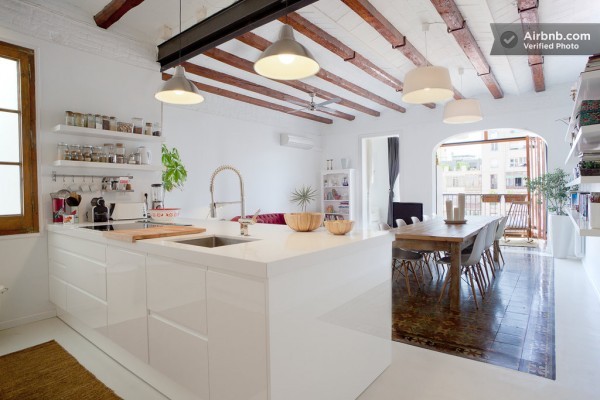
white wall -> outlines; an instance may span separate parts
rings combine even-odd
[[[3,0],[0,4],[0,40],[34,49],[36,62],[36,89],[39,199],[41,234],[0,237],[0,283],[10,289],[0,297],[0,329],[55,315],[55,310],[48,300],[48,269],[46,223],[51,218],[49,194],[72,182],[51,182],[51,173],[106,174],[106,170],[81,170],[53,167],[57,142],[101,144],[105,141],[53,133],[52,128],[64,120],[64,111],[69,110],[113,115],[123,120],[139,115],[149,121],[159,121],[162,115],[160,103],[152,96],[161,83],[158,65],[154,61],[155,54],[146,45],[87,24],[82,24],[21,1]],[[319,149],[308,151],[279,147],[278,132],[287,132],[311,136],[319,133],[319,125],[295,117],[208,94],[204,104],[185,108],[165,107],[163,129],[168,145],[179,147],[189,170],[190,180],[183,193],[171,193],[166,200],[184,208],[184,214],[198,216],[197,208],[209,204],[208,179],[213,170],[221,164],[231,163],[241,170],[246,182],[248,213],[261,206],[264,212],[289,210],[289,193],[293,187],[303,184],[317,185],[320,157]],[[160,173],[156,172],[133,172],[135,194],[106,194],[107,201],[141,201],[153,182],[160,182]],[[237,186],[228,193],[227,179],[224,174],[216,185],[221,186],[218,199],[228,200],[230,194],[237,197]],[[160,159],[160,146],[154,143],[151,147],[157,164]],[[81,204],[86,204],[99,193],[86,193]],[[129,151],[141,143],[126,142]]]
[[[565,125],[554,120],[570,115],[573,105],[569,97],[570,85],[563,85],[538,93],[530,93],[519,96],[507,96],[503,99],[495,100],[487,96],[480,99],[484,118],[481,122],[465,125],[447,125],[442,123],[443,106],[439,105],[434,111],[421,106],[410,106],[405,114],[384,110],[379,118],[360,115],[354,122],[338,122],[328,129],[324,138],[323,159],[347,157],[360,160],[360,137],[372,135],[400,134],[400,201],[424,202],[424,213],[429,214],[433,211],[435,191],[435,159],[434,148],[452,135],[470,131],[499,128],[510,128],[525,129],[540,135],[547,141],[549,169],[557,167],[565,168],[564,163],[569,147],[564,141]]]
[[[284,128],[257,122],[238,120],[223,116],[203,113],[179,107],[164,106],[164,130],[168,138],[167,145],[176,147],[180,151],[181,157],[188,170],[188,178],[183,191],[175,190],[166,195],[166,207],[182,207],[182,216],[198,218],[203,218],[207,216],[210,199],[209,187],[211,175],[216,168],[224,164],[232,165],[239,170],[244,181],[246,209],[246,214],[251,214],[260,208],[262,213],[279,212],[296,212],[300,210],[289,202],[290,195],[293,189],[305,185],[310,185],[314,188],[319,188],[319,169],[321,157],[320,137],[308,135],[309,128],[291,124]],[[239,180],[233,171],[222,171],[215,179],[215,201],[237,201],[240,197]],[[312,137],[316,144],[315,148],[308,150],[279,146],[279,135],[283,132]],[[240,205],[231,205],[219,211],[218,218],[230,219],[240,213]],[[320,205],[318,200],[308,210],[316,210]]]

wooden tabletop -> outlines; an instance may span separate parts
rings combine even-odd
[[[446,224],[443,219],[439,217],[419,223],[400,227],[393,229],[397,240],[418,240],[433,241],[456,242],[461,242],[479,232],[484,226],[493,221],[502,218],[499,216],[467,216],[467,223],[458,225]]]

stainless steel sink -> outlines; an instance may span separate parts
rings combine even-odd
[[[210,236],[193,239],[184,240],[176,241],[178,243],[195,246],[211,248],[232,245],[236,244],[245,243],[257,240],[258,239],[242,239],[230,237],[220,236],[216,236],[212,235],[214,236]]]

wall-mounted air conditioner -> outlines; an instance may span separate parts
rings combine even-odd
[[[310,149],[314,147],[314,142],[312,139],[305,137],[291,135],[282,133],[280,136],[280,145],[283,146],[299,148],[304,149]]]

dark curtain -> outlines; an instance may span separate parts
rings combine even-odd
[[[387,222],[390,227],[394,227],[393,214],[393,205],[394,193],[393,189],[399,173],[399,137],[388,137],[388,156],[389,178],[389,198],[388,211]]]

